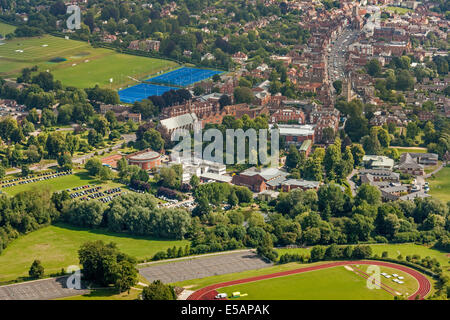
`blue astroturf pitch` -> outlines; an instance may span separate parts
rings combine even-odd
[[[136,101],[140,101],[146,99],[150,96],[155,95],[161,95],[166,92],[172,89],[176,90],[180,88],[165,86],[157,85],[142,83],[139,84],[122,90],[121,89],[118,93],[121,101],[127,103],[133,103]]]
[[[216,74],[222,73],[222,71],[196,68],[183,67],[172,71],[149,79],[145,81],[156,83],[161,83],[171,85],[175,85],[184,87],[211,77]]]

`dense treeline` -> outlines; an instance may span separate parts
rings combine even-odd
[[[329,246],[323,246],[319,245],[312,247],[309,255],[304,255],[293,253],[294,254],[286,253],[280,256],[278,263],[281,264],[292,262],[298,262],[305,263],[321,261],[326,260],[331,260],[354,259],[353,260],[370,258],[372,255],[372,250],[370,246],[366,245],[346,246],[344,247],[333,244]]]
[[[148,235],[162,238],[183,239],[187,234],[191,225],[191,216],[186,210],[173,208],[157,208],[156,200],[153,196],[146,194],[140,194],[131,193],[115,198],[107,207],[95,201],[86,202],[80,201],[69,202],[62,210],[62,218],[65,222],[84,227],[105,227],[107,230],[117,232],[125,232],[138,235]]]
[[[269,216],[269,221],[278,232],[274,232],[275,236],[279,235],[274,243],[278,245],[299,244],[305,244],[310,245],[335,243],[339,244],[356,243],[360,241],[395,242],[412,242],[431,243],[443,237],[448,237],[450,226],[449,214],[447,205],[434,198],[416,199],[412,201],[398,201],[382,203],[379,190],[375,187],[365,184],[360,187],[355,198],[353,198],[342,191],[340,187],[331,184],[321,185],[318,192],[294,190],[286,194],[282,192],[275,204],[275,210],[279,212]],[[285,234],[290,229],[290,238]]]

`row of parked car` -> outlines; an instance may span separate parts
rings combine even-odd
[[[121,192],[121,188],[120,187],[116,187],[116,188],[109,189],[104,192],[107,194],[113,194],[119,192]]]
[[[67,189],[66,191],[68,192],[72,191],[76,191],[84,189],[89,188],[92,186],[90,185],[82,185],[84,186],[75,187],[71,189]]]
[[[142,190],[139,190],[129,187],[130,190],[137,193],[143,193],[141,194],[146,193]]]
[[[80,191],[75,192],[75,193],[70,194],[70,197],[73,199],[80,197],[84,195],[87,195],[98,191],[102,188],[101,186],[97,186],[86,190]]]
[[[98,200],[104,203],[107,203],[113,200],[115,197],[120,196],[124,194],[126,194],[126,192],[122,192],[124,193],[117,193],[110,196],[105,197]]]
[[[102,191],[89,194],[79,199],[83,200],[90,201],[88,200],[98,199],[103,202],[104,202],[102,199],[111,197],[111,195],[115,196],[121,194],[121,188],[119,187],[115,188],[114,188],[103,191]]]
[[[49,173],[45,173],[27,176],[28,177],[16,178],[12,179],[1,183],[3,188],[32,183],[35,182],[46,180],[72,174],[72,170],[67,170],[69,171],[64,171]]]

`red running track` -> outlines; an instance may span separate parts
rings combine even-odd
[[[419,287],[416,292],[408,297],[409,300],[414,300],[418,294],[422,300],[430,291],[432,283],[422,274],[415,270],[402,265],[380,261],[339,261],[337,262],[332,262],[319,265],[313,266],[265,275],[257,276],[248,278],[229,281],[211,285],[198,290],[190,295],[187,300],[206,300],[213,299],[216,294],[216,289],[234,285],[257,281],[296,274],[339,266],[359,264],[383,266],[400,270],[410,275],[418,281]]]

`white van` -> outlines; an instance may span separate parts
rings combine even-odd
[[[225,293],[220,293],[216,295],[215,298],[216,299],[223,299],[227,297],[227,294]]]

